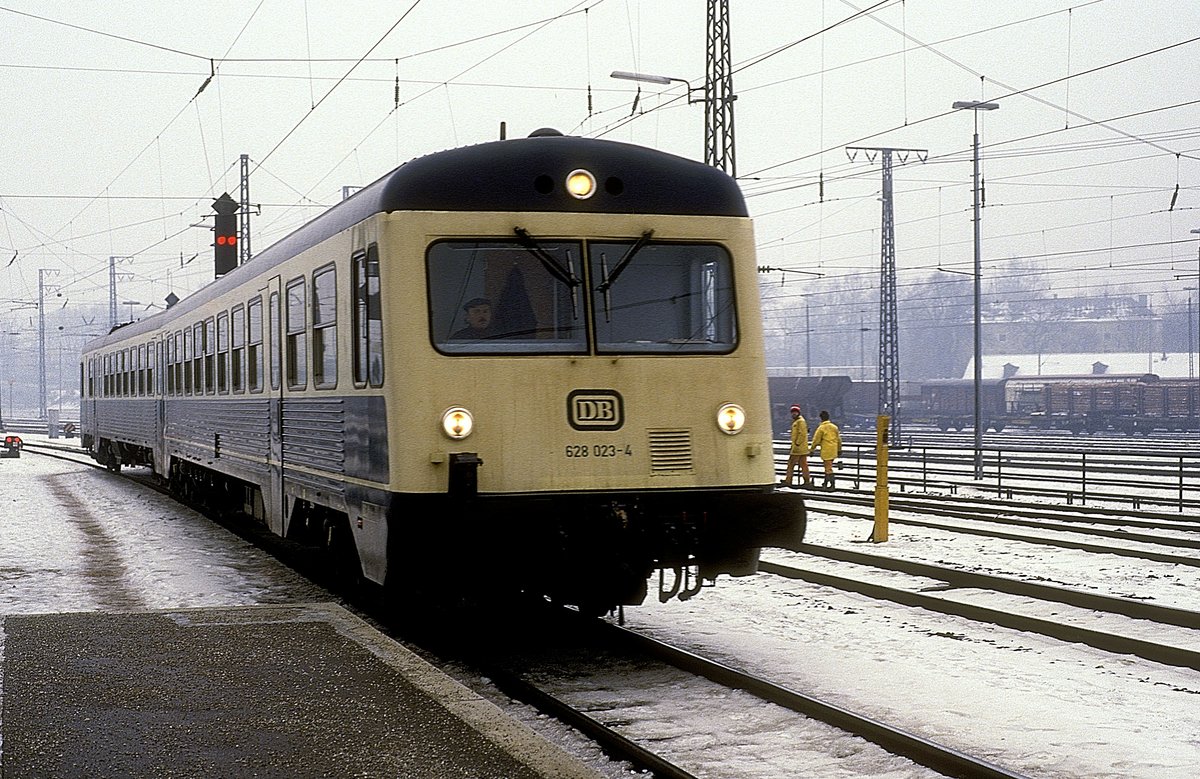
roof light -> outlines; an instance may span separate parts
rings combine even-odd
[[[592,173],[583,169],[576,169],[567,176],[566,183],[566,190],[574,197],[581,200],[590,198],[596,192],[596,180]]]

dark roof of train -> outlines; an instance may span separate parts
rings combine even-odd
[[[737,184],[724,172],[698,162],[647,148],[618,142],[557,135],[545,135],[470,146],[414,159],[371,186],[381,186],[377,196],[377,210],[546,211],[676,214],[716,216],[747,216],[746,206]],[[597,179],[597,193],[584,201],[566,194],[563,184],[568,174],[578,168],[589,170]],[[538,179],[542,177],[552,185],[548,192],[538,189]]]
[[[172,307],[175,313],[197,306],[252,274],[279,263],[376,214],[397,211],[454,211],[624,213],[746,217],[748,213],[741,191],[734,180],[724,172],[699,162],[632,144],[562,135],[550,130],[539,130],[531,137],[490,142],[433,153],[405,163],[308,222],[252,258],[251,262],[238,268]],[[590,171],[597,180],[597,192],[590,198],[580,201],[565,192],[564,183],[569,173],[580,168]],[[150,330],[157,326],[138,327],[134,325],[131,334]],[[155,324],[162,314],[141,321]],[[544,192],[547,179],[552,186]]]

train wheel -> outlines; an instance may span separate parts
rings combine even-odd
[[[118,449],[116,445],[109,443],[103,448],[102,464],[110,471],[116,473],[120,473],[122,465]]]

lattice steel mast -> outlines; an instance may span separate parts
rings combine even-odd
[[[899,153],[903,163],[910,153],[915,153],[922,162],[927,158],[928,152],[923,149],[904,149],[889,147],[848,147],[847,151],[852,161],[857,151],[864,151],[871,162],[877,153],[881,157],[883,179],[882,188],[879,342],[878,374],[879,378],[878,413],[890,417],[889,432],[892,442],[898,442],[901,430],[899,401],[900,397],[900,367],[898,330],[893,199],[892,154]]]
[[[736,179],[733,102],[737,99],[733,93],[728,0],[709,0],[707,10],[707,41],[706,60],[707,70],[704,90],[705,116],[705,163],[721,169]]]
[[[248,154],[241,154],[240,159],[240,211],[239,264],[246,264],[251,258],[250,203],[250,181],[249,158]]]

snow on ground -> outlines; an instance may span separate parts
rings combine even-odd
[[[121,609],[156,609],[275,603],[322,597],[305,579],[196,513],[163,496],[102,471],[27,453],[19,459],[0,459],[0,614],[13,614]]]
[[[804,583],[761,575],[743,579],[723,579],[691,602],[648,603],[625,611],[628,625],[866,715],[900,725],[916,733],[1031,776],[1071,778],[1194,777],[1200,764],[1200,673],[918,609],[901,607]],[[1028,578],[1039,576],[1084,589],[1119,595],[1147,596],[1164,605],[1200,611],[1200,569],[964,536],[893,525],[889,542],[856,549],[936,563],[953,561],[965,569]],[[830,546],[846,546],[869,533],[869,522],[829,517],[811,511],[808,541]],[[789,554],[770,551],[766,556],[786,562]],[[890,769],[881,765],[873,776],[888,776]]]
[[[882,720],[1029,775],[1059,779],[1192,778],[1200,764],[1200,673],[1031,635],[764,575],[741,579],[724,578],[689,602],[647,603],[625,611],[629,626]],[[322,596],[305,580],[198,515],[159,495],[105,473],[29,454],[0,464],[0,615],[60,611],[183,607],[309,601]],[[604,710],[607,719],[627,719],[630,734],[672,749],[671,757],[709,777],[927,777],[919,767],[818,724],[785,725],[791,718],[758,703],[752,718],[743,694],[689,689],[694,683],[669,677],[639,680],[646,693],[625,709]],[[870,522],[825,516],[811,512],[808,541],[1047,582],[1200,611],[1200,569],[977,537],[893,524],[887,544],[849,546],[869,533]],[[603,678],[586,695],[600,708],[619,704],[605,699]],[[785,563],[798,556],[771,550],[765,556]],[[921,586],[910,578],[897,576],[894,586]],[[698,696],[681,706],[683,693]],[[613,678],[614,690],[629,682]]]
[[[0,459],[0,662],[4,656],[3,618],[10,615],[108,610],[116,611],[299,602],[325,599],[320,590],[261,551],[255,549],[202,516],[157,493],[99,470],[27,453],[20,458]],[[0,674],[0,701],[4,697]]]

